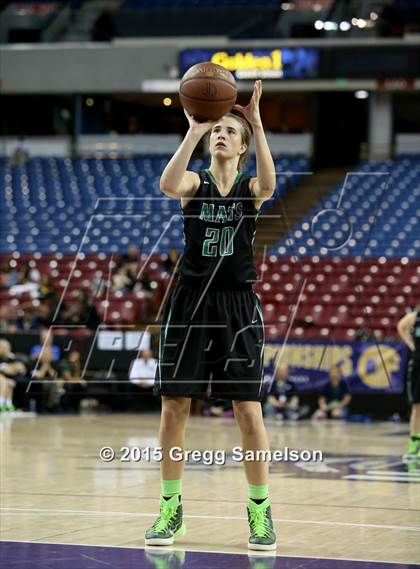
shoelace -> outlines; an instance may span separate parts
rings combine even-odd
[[[261,509],[256,509],[255,511],[251,512],[250,521],[251,528],[254,534],[258,537],[265,537],[269,535],[269,530],[267,526],[267,522],[265,512],[265,510]]]
[[[165,530],[170,522],[172,517],[174,516],[176,512],[176,508],[164,507],[162,510],[158,519],[153,526],[156,531],[160,531]]]

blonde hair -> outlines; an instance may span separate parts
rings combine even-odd
[[[242,154],[240,156],[238,164],[238,171],[242,171],[244,165],[249,155],[249,150],[252,137],[252,132],[251,127],[247,120],[241,115],[230,112],[225,116],[235,119],[241,126],[241,142],[247,147],[246,151]]]

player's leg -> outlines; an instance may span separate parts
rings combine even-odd
[[[405,457],[411,459],[420,460],[420,403],[413,403],[411,411],[410,422],[410,439],[408,444],[407,451]]]
[[[411,361],[409,365],[407,390],[412,407],[411,409],[410,424],[410,437],[404,458],[410,460],[420,460],[420,363],[418,362]]]
[[[176,447],[185,448],[185,434],[191,406],[191,399],[184,397],[172,397],[162,396],[162,405],[160,429],[159,438],[162,449],[163,458],[160,466],[162,480],[181,480],[184,468],[184,461],[172,461],[169,454],[170,448]]]
[[[4,375],[0,374],[0,412],[5,411],[6,411],[5,401],[6,395],[6,385],[7,379]]]
[[[6,380],[5,398],[5,402],[6,410],[9,411],[14,411],[16,410],[13,404],[13,392],[16,385],[15,381],[11,379]]]
[[[160,515],[152,526],[146,531],[145,540],[146,545],[172,545],[176,536],[184,534],[186,529],[183,520],[183,512],[181,499],[182,489],[182,479],[184,467],[184,461],[173,461],[170,456],[170,449],[176,447],[184,449],[186,428],[190,411],[191,399],[184,397],[169,397],[163,396],[159,439],[162,450],[161,477]]]
[[[276,549],[276,538],[273,527],[268,489],[268,461],[260,460],[244,462],[245,470],[248,483],[248,517],[251,534],[248,544],[249,549],[266,550]],[[262,415],[261,403],[257,401],[234,401],[233,405],[235,418],[242,435],[242,447],[245,453],[248,450],[257,451],[269,451],[269,442]]]

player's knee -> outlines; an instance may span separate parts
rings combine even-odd
[[[163,402],[161,417],[162,417],[162,426],[165,428],[172,429],[178,427],[183,426],[187,420],[189,415],[189,402],[185,401],[179,401],[174,399]]]
[[[258,433],[262,423],[261,414],[256,412],[252,410],[241,410],[235,409],[235,416],[238,424],[242,432],[248,435],[253,435]]]

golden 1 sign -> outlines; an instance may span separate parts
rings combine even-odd
[[[210,62],[218,64],[235,73],[237,79],[249,79],[257,77],[266,78],[282,78],[283,74],[282,51],[279,49],[275,49],[265,55],[259,55],[250,51],[244,52],[240,51],[230,54],[225,51],[219,51],[213,54]]]
[[[319,76],[319,50],[314,48],[292,47],[283,47],[281,48],[243,48],[229,49],[225,48],[215,49],[206,49],[202,48],[182,50],[179,55],[179,72],[181,77],[192,65],[207,61],[220,65],[233,73],[238,80],[250,80],[258,78],[279,80],[296,79],[312,79]]]

